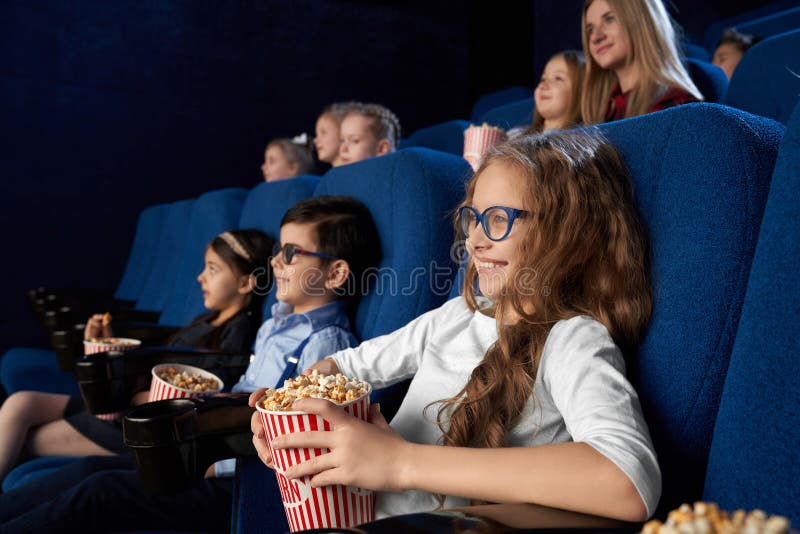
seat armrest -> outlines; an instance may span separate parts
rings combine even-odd
[[[147,491],[154,493],[175,493],[195,485],[202,480],[207,469],[215,462],[224,459],[255,454],[250,423],[253,410],[247,403],[249,395],[245,393],[211,397],[184,399],[171,399],[144,404],[129,411],[123,421],[123,436],[135,459],[140,480]]]
[[[234,384],[245,371],[250,360],[250,354],[235,354],[212,350],[188,347],[145,347],[126,351],[110,351],[82,357],[75,365],[76,378],[82,396],[89,411],[96,414],[117,412],[129,408],[131,399],[136,393],[148,390],[151,383],[151,371],[154,365],[164,363],[177,363],[199,367],[215,374],[227,384]]]

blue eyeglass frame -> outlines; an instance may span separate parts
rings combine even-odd
[[[341,258],[323,253],[309,251],[301,248],[293,244],[289,243],[281,245],[277,242],[273,248],[273,257],[277,257],[278,253],[282,255],[285,263],[288,265],[292,264],[295,255],[300,255],[313,256],[325,259],[338,260]]]
[[[480,213],[474,208],[470,206],[463,206],[458,209],[459,224],[462,230],[465,230],[463,221],[464,221],[464,211],[467,210],[473,214],[476,222],[476,229],[479,223],[483,228],[484,233],[489,240],[496,242],[506,239],[512,230],[514,222],[518,219],[524,219],[530,214],[527,211],[500,205],[496,206],[490,206]],[[508,217],[508,225],[504,234],[498,238],[493,238],[490,234],[487,221],[485,217],[488,212],[494,209],[500,209],[504,211]],[[465,238],[470,234],[465,231]]]

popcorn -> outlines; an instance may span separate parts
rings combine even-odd
[[[730,514],[726,511],[721,511],[715,503],[696,502],[693,507],[687,504],[683,504],[677,509],[669,512],[666,523],[656,520],[652,520],[644,524],[640,534],[787,534],[790,529],[790,522],[786,517],[775,515],[768,518],[764,511],[756,509],[747,514],[744,510],[737,510]]]
[[[214,378],[203,377],[199,374],[176,370],[173,366],[156,371],[156,374],[160,379],[173,386],[197,392],[214,391],[220,389],[219,381]]]
[[[367,383],[354,378],[349,379],[340,373],[335,375],[321,375],[316,369],[309,375],[301,375],[295,378],[284,381],[283,386],[277,389],[271,388],[265,392],[265,397],[258,402],[262,408],[269,411],[290,411],[294,401],[303,398],[320,398],[329,400],[337,404],[343,404],[357,399],[367,394],[370,388]]]

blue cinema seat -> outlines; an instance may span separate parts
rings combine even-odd
[[[490,109],[479,118],[478,123],[487,123],[490,125],[497,126],[507,130],[516,127],[522,127],[531,125],[533,120],[534,104],[533,98],[531,97]]]
[[[637,389],[659,459],[664,485],[658,516],[684,502],[692,502],[702,495],[703,479],[725,374],[727,369],[773,166],[784,127],[773,121],[716,104],[690,104],[631,119],[610,123],[599,127],[620,150],[632,175],[636,199],[650,238],[654,303],[652,319],[636,356],[629,361],[628,375]]]
[[[381,238],[382,258],[377,279],[359,305],[353,327],[358,338],[364,340],[393,331],[425,312],[440,305],[447,299],[455,267],[449,253],[453,238],[451,219],[452,211],[464,196],[466,179],[473,173],[463,158],[421,148],[411,148],[389,155],[333,169],[323,176],[315,195],[332,194],[353,196],[365,203],[372,213]],[[277,493],[274,474],[254,457],[243,460],[234,494],[232,531],[249,532],[255,531],[278,532],[286,529],[286,518]]]
[[[453,120],[417,130],[405,139],[401,140],[400,148],[423,147],[460,156],[463,154],[464,136],[464,130],[469,127],[469,122],[462,120]]]
[[[771,118],[783,123],[787,122],[800,96],[800,29],[769,38],[757,44],[747,51],[738,65],[730,82],[724,103],[749,112]]]
[[[185,241],[191,208],[194,203],[194,199],[175,202],[167,207],[167,212],[162,216],[156,247],[144,254],[144,261],[150,265],[146,277],[135,279],[141,285],[135,307],[138,310],[157,311],[163,309],[174,271],[171,262],[177,262],[177,244]],[[77,385],[72,374],[61,369],[52,350],[17,347],[9,349],[0,360],[0,380],[7,393],[24,390],[35,390],[67,394],[78,394]],[[142,225],[141,215],[138,223]]]
[[[136,303],[136,309],[162,311],[166,303],[177,270],[177,266],[180,257],[178,253],[188,234],[191,213],[196,199],[187,199],[171,203],[159,240],[155,254],[150,260],[152,264],[151,270],[144,282],[139,296]]]
[[[739,24],[736,28],[742,33],[747,34],[751,34],[761,38],[766,38],[795,30],[800,29],[800,7],[785,10]]]
[[[133,242],[123,275],[114,295],[115,299],[135,301],[139,298],[142,287],[152,267],[152,259],[156,252],[161,230],[170,208],[169,204],[160,204],[143,209],[139,217]]]
[[[773,0],[766,5],[728,18],[722,19],[708,26],[704,34],[703,44],[706,49],[710,51],[714,51],[718,41],[724,30],[730,27],[734,27],[739,28],[759,19],[780,13],[782,11],[793,9],[800,6],[800,0]]]
[[[712,58],[710,52],[703,47],[703,46],[691,43],[684,43],[682,44],[684,55],[687,58],[700,60],[706,62],[710,62]]]
[[[491,109],[525,99],[533,99],[533,92],[529,87],[515,86],[509,88],[500,90],[483,95],[477,100],[473,106],[470,117],[471,122],[479,122],[484,114]]]
[[[178,328],[185,325],[205,310],[196,277],[202,269],[205,247],[214,236],[228,229],[237,228],[247,189],[230,188],[206,193],[195,200],[176,203],[170,211],[168,221],[176,223],[171,232],[164,233],[158,248],[163,253],[162,246],[172,246],[165,262],[154,266],[142,296],[154,304],[162,304],[157,326]],[[7,393],[28,389],[57,393],[78,394],[78,389],[73,376],[60,370],[56,364],[53,352],[37,349],[15,348],[9,350],[0,361],[0,378]],[[188,209],[189,213],[188,226],[180,225]],[[147,331],[149,324],[136,325],[137,331]]]
[[[729,83],[728,79],[724,72],[718,67],[708,62],[692,58],[686,58],[686,67],[691,78],[704,97],[706,103],[719,103],[724,99]]]
[[[800,375],[800,339],[797,335],[796,319],[800,314],[800,287],[796,281],[800,261],[800,230],[796,222],[800,219],[800,106],[797,106],[789,121],[776,163],[740,320],[714,431],[703,497],[727,509],[762,509],[771,514],[781,514],[789,517],[794,528],[800,527],[800,416],[800,390],[797,382]]]

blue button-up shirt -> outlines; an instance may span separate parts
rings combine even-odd
[[[295,370],[300,371],[316,362],[340,350],[357,345],[357,340],[350,331],[350,325],[346,315],[346,302],[337,300],[302,314],[292,313],[292,306],[286,303],[278,302],[271,307],[272,317],[260,327],[256,338],[254,356],[245,373],[231,390],[235,392],[251,392],[262,387],[279,387],[283,384],[277,384],[286,367],[286,357],[292,355],[299,356],[299,361]],[[235,472],[235,459],[216,461],[215,472],[217,477],[233,476]],[[295,354],[306,339],[308,339],[300,355]]]
[[[345,312],[346,302],[338,300],[301,314],[292,313],[292,306],[286,303],[278,302],[272,306],[272,317],[261,326],[256,336],[254,356],[245,373],[231,390],[235,392],[250,392],[263,387],[279,387],[283,384],[277,384],[286,367],[286,357],[294,355],[299,358],[296,371],[301,371],[314,363],[339,350],[357,345],[357,341],[350,331],[350,325]],[[308,340],[299,356],[295,354],[306,339]]]

